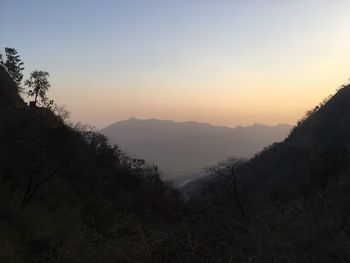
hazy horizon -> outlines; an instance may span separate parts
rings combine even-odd
[[[143,120],[133,118],[115,123],[99,131],[106,136],[112,144],[117,144],[122,151],[133,157],[143,159],[150,163],[155,163],[158,167],[163,179],[168,179],[175,180],[177,185],[181,184],[186,180],[200,177],[205,175],[207,167],[219,161],[232,156],[247,158],[251,157],[273,143],[283,141],[287,136],[292,128],[288,125],[268,126],[260,124],[256,124],[252,126],[231,128],[226,126],[214,126],[207,123],[189,122],[177,122],[166,120],[151,119]]]
[[[168,119],[148,118],[138,118],[133,116],[125,119],[117,120],[106,125],[107,126],[102,127],[102,129],[106,128],[112,125],[117,123],[126,122],[131,120],[144,121],[152,121],[169,122],[173,122],[181,124],[192,123],[200,124],[204,125],[208,125],[212,126],[229,128],[233,129],[241,127],[252,127],[256,125],[259,125],[271,127],[281,126],[285,125],[293,127],[293,124],[286,123],[268,124],[257,122],[249,124],[243,125],[237,124],[239,125],[218,125],[207,122],[198,121],[194,120],[186,120],[180,121]]]
[[[66,105],[74,121],[81,121],[101,128],[116,121],[133,117],[142,119],[153,118],[180,121],[196,121],[231,127],[256,123],[272,125],[283,123],[295,124],[305,113],[347,81],[350,64],[350,30],[350,1],[262,1],[137,1],[60,1],[55,3],[39,1],[2,1],[2,13],[0,31],[3,39],[0,43],[1,48],[8,46],[16,48],[25,63],[25,78],[34,68],[49,71],[52,88],[49,94],[57,103]]]

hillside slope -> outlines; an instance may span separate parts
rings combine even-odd
[[[339,90],[333,97],[317,106],[304,117],[292,131],[290,135],[282,142],[271,145],[251,159],[242,170],[239,178],[241,185],[242,194],[247,196],[253,203],[263,203],[274,198],[274,195],[278,194],[286,195],[307,189],[311,186],[318,186],[325,190],[330,181],[335,180],[346,169],[349,157],[350,147],[350,84]]]
[[[40,262],[125,262],[148,261],[147,251],[142,241],[152,229],[159,229],[176,219],[181,203],[177,194],[172,188],[160,180],[158,172],[155,167],[149,166],[142,161],[129,158],[117,148],[108,145],[105,137],[82,127],[67,126],[59,116],[45,108],[29,108],[18,96],[15,85],[4,69],[0,65],[0,101],[5,102],[0,105],[0,262],[18,263]]]
[[[209,250],[227,263],[234,258],[234,262],[298,262],[317,263],[340,262],[345,263],[350,261],[349,247],[350,243],[350,138],[350,84],[341,88],[335,95],[310,111],[298,124],[283,142],[273,144],[235,168],[230,164],[237,164],[237,160],[228,160],[222,163],[229,169],[221,169],[207,177],[188,184],[183,190],[189,192],[189,202],[195,207],[202,207],[209,215],[204,224],[197,227],[198,221],[194,223],[193,235],[200,233],[202,240],[208,240],[208,247],[216,246],[213,240],[220,240],[223,247]]]

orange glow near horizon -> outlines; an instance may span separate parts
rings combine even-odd
[[[5,27],[0,27],[0,33],[5,41],[2,45],[17,48],[25,64],[25,75],[36,69],[49,71],[52,87],[48,95],[59,104],[64,104],[72,114],[72,120],[90,124],[100,128],[114,122],[132,117],[167,119],[178,121],[197,121],[226,126],[249,125],[257,122],[271,125],[281,123],[295,124],[304,114],[346,82],[350,76],[350,2],[345,0],[333,1],[316,0],[294,1],[178,1],[139,1],[135,4],[128,1],[81,1],[52,3],[39,1],[46,21],[38,29],[37,5],[22,2],[8,1],[3,10],[4,21],[12,21]],[[15,20],[10,16],[14,12],[18,16]]]
[[[132,117],[143,119],[153,118],[180,121],[196,121],[232,127],[239,125],[250,125],[256,123],[262,123],[272,125],[282,123],[295,124],[307,111],[315,106],[328,96],[335,93],[336,89],[347,81],[349,75],[346,69],[350,68],[350,62],[344,65],[328,62],[319,61],[314,65],[301,65],[290,71],[283,71],[275,73],[268,71],[254,72],[235,70],[213,74],[197,72],[192,75],[179,75],[161,72],[139,75],[137,79],[132,79],[127,76],[123,79],[110,77],[100,81],[94,78],[86,78],[79,92],[73,94],[76,87],[69,83],[59,84],[69,89],[71,85],[72,94],[68,98],[66,92],[59,93],[58,89],[52,92],[58,102],[65,101],[74,121],[81,121],[102,128],[114,122]],[[85,90],[82,98],[77,105],[75,100],[81,90]],[[347,61],[350,61],[350,55],[347,51]]]

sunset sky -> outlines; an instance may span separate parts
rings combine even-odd
[[[58,1],[33,1],[1,0],[0,46],[3,51],[4,46],[14,47],[18,50],[25,64],[25,75],[36,69],[47,70],[51,75],[52,89],[49,94],[57,103],[66,105],[73,119],[101,128],[113,122],[131,117],[169,119],[180,121],[192,120],[227,126],[248,125],[258,122],[268,124],[287,123],[294,124],[307,111],[333,92],[350,77],[350,1],[294,0],[287,1],[273,0],[267,1],[168,0],[80,1],[76,0]]]

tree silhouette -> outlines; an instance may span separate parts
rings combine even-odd
[[[24,66],[23,68],[24,63],[21,61],[20,57],[17,52],[16,49],[6,47],[5,50],[6,57],[6,61],[4,62],[2,58],[0,58],[1,63],[5,66],[8,72],[11,77],[15,82],[17,85],[17,87],[20,87],[23,77],[22,71],[24,70]]]
[[[209,182],[209,186],[214,184],[219,191],[218,195],[225,196],[228,200],[233,201],[239,210],[243,218],[246,218],[246,213],[239,196],[237,178],[237,174],[238,170],[242,168],[242,167],[246,162],[246,160],[239,158],[228,158],[228,159],[220,162],[208,168],[208,170],[212,175],[214,179]]]
[[[36,70],[31,73],[30,78],[30,79],[25,81],[25,85],[28,86],[29,90],[27,93],[30,96],[34,96],[34,101],[36,106],[38,97],[40,98],[42,103],[45,104],[47,101],[46,93],[51,85],[50,84],[48,80],[49,74],[48,72]]]

